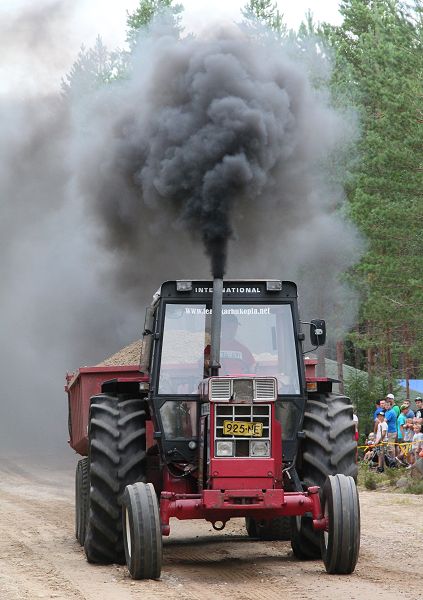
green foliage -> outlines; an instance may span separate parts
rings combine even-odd
[[[368,490],[376,490],[377,488],[377,478],[375,473],[369,469],[367,469],[364,475],[364,483],[363,481],[364,487]]]
[[[422,175],[423,120],[421,114],[423,67],[421,3],[416,1],[407,5],[399,0],[344,0],[339,8],[344,20],[341,26],[322,25],[320,32],[334,51],[335,63],[332,85],[337,96],[354,104],[361,117],[362,136],[358,146],[359,160],[352,172],[348,187],[349,214],[368,240],[368,251],[350,276],[362,298],[360,331],[352,339],[360,348],[371,351],[375,372],[392,381],[396,378],[419,373],[423,359],[423,265],[421,216],[423,212]]]
[[[410,482],[408,486],[402,489],[403,493],[417,494],[418,495],[423,494],[423,481],[422,479],[416,480],[410,480]]]
[[[155,17],[162,15],[167,15],[171,17],[175,25],[178,25],[180,20],[180,14],[183,10],[183,6],[180,4],[174,4],[174,0],[141,0],[136,10],[130,14],[128,12],[127,23],[128,28],[127,35],[127,40],[131,47],[135,45],[139,31],[147,27]]]
[[[368,433],[372,431],[374,426],[373,417],[377,401],[385,397],[390,390],[388,380],[381,377],[369,377],[367,373],[356,370],[346,376],[344,383],[345,393],[351,400],[356,410],[359,421],[360,444],[364,443]],[[393,393],[397,396],[401,389],[397,384],[393,389]]]
[[[242,11],[243,15],[248,22],[257,19],[262,24],[266,26],[279,36],[285,36],[287,31],[285,24],[283,22],[283,14],[277,9],[277,3],[272,0],[249,0]]]
[[[404,472],[405,472],[403,468],[385,468],[384,474],[386,478],[388,483],[391,487],[395,487],[395,486],[397,482],[400,478],[404,477]]]
[[[127,65],[127,56],[125,52],[121,51],[114,51],[110,52],[98,36],[94,46],[89,49],[82,47],[70,71],[62,81],[62,90],[67,97],[73,96],[78,97],[95,90],[102,85],[125,76]]]
[[[80,97],[118,79],[127,78],[130,68],[130,52],[117,49],[113,51],[109,51],[98,35],[94,46],[89,49],[82,47],[70,71],[62,82],[62,89],[66,97]],[[173,24],[178,28],[179,16],[183,9],[181,4],[173,4],[175,0],[140,0],[139,6],[132,14],[128,14],[127,21],[128,28],[126,37],[133,51],[139,31],[149,25],[154,17],[162,14],[168,16],[173,20]]]

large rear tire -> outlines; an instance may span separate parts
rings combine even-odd
[[[89,479],[89,470],[88,459],[86,457],[78,461],[76,468],[75,483],[75,536],[82,547],[84,545],[86,534],[86,526],[88,511]]]
[[[128,484],[145,480],[146,466],[146,446],[145,423],[146,418],[145,401],[121,396],[110,396],[102,394],[91,398],[89,426],[89,508],[84,549],[89,562],[106,564],[113,562],[124,564],[125,560],[123,543],[121,499],[125,488]]]
[[[249,537],[256,538],[267,541],[286,541],[291,539],[291,517],[278,517],[268,520],[257,520],[251,517],[246,517],[245,520],[246,529]]]
[[[326,571],[331,574],[349,574],[354,571],[358,557],[360,542],[360,514],[358,494],[355,482],[352,477],[347,477],[343,475],[328,476],[322,494],[322,501],[323,513],[328,522],[327,530],[321,536],[322,557],[325,565]]]
[[[160,577],[162,562],[162,542],[161,527],[158,503],[154,488],[151,483],[137,483],[126,487],[123,498],[123,524],[125,553],[127,566],[132,579],[156,579]]]
[[[297,469],[306,486],[318,486],[322,489],[329,475],[342,474],[357,479],[357,468],[356,459],[357,443],[354,437],[355,433],[355,426],[353,420],[353,408],[349,399],[343,396],[332,393],[310,395],[306,405],[303,426],[305,437],[299,452]],[[292,518],[292,537],[291,544],[294,555],[298,558],[304,560],[321,558],[320,534],[313,529],[311,516]]]

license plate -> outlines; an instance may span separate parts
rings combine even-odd
[[[225,420],[223,423],[223,434],[226,435],[240,436],[255,437],[262,437],[263,433],[263,424],[259,422],[245,422],[231,421]]]

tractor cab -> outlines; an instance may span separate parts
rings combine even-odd
[[[298,314],[296,285],[290,282],[255,280],[251,281],[225,281],[222,287],[218,346],[219,364],[212,385],[213,391],[220,390],[222,401],[232,404],[245,403],[247,396],[251,404],[264,401],[254,397],[258,390],[269,389],[267,396],[275,406],[275,413],[281,422],[284,441],[284,461],[291,462],[295,456],[297,436],[305,404],[305,380],[302,356],[302,338]],[[165,463],[194,463],[198,454],[199,430],[202,415],[209,411],[208,379],[212,373],[213,281],[174,281],[164,283],[156,295],[152,306],[147,311],[143,348],[142,369],[150,374],[150,399],[157,438]],[[249,421],[243,416],[240,423],[266,422],[250,411]],[[243,435],[242,442],[236,444],[246,456],[250,456],[246,449],[248,436]],[[260,435],[266,434],[270,443],[268,423]],[[227,430],[222,430],[222,437],[228,436]]]

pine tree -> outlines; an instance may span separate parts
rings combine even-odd
[[[267,27],[280,37],[284,37],[287,33],[287,29],[283,21],[283,14],[277,9],[277,4],[271,0],[249,0],[242,11],[244,18],[249,22],[256,20],[261,24]]]
[[[128,14],[127,21],[127,40],[130,46],[130,52],[118,49],[109,52],[99,35],[93,47],[88,49],[82,46],[77,58],[70,71],[62,81],[62,89],[65,96],[78,98],[96,89],[102,85],[110,83],[115,80],[128,77],[130,70],[130,54],[134,49],[140,30],[148,26],[155,16],[162,14],[170,15],[175,26],[179,27],[179,16],[183,9],[181,4],[173,5],[174,0],[140,0],[139,5],[132,14]]]
[[[66,96],[71,97],[73,96],[78,97],[95,90],[102,85],[125,76],[127,65],[127,57],[125,51],[109,51],[103,43],[99,35],[93,47],[87,50],[83,45],[70,71],[62,81],[62,90]]]
[[[176,27],[179,27],[180,21],[180,14],[183,10],[183,6],[180,4],[174,4],[174,0],[141,0],[136,10],[130,14],[128,12],[127,23],[128,29],[127,36],[127,40],[132,48],[136,43],[136,40],[141,30],[149,25],[155,17],[162,15],[167,15],[171,17]]]
[[[335,51],[336,63],[333,84],[339,95],[355,103],[361,118],[362,135],[359,145],[359,158],[349,185],[350,215],[368,239],[368,250],[354,273],[354,280],[363,300],[361,317],[365,332],[354,336],[355,343],[367,350],[371,368],[392,380],[400,375],[410,376],[423,361],[422,343],[423,303],[423,237],[421,225],[423,212],[421,151],[423,137],[421,111],[423,65],[420,1],[407,6],[398,0],[344,0],[339,9],[345,20],[340,27],[324,26],[322,31]]]

